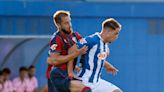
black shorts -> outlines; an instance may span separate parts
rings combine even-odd
[[[68,76],[68,74],[66,70],[63,70],[59,68],[55,68],[51,71],[50,78],[52,83],[55,87],[58,92],[70,92],[70,81],[71,81]]]

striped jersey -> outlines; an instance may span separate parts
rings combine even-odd
[[[81,79],[83,82],[96,83],[99,81],[102,68],[106,59],[109,54],[109,52],[108,43],[104,43],[102,37],[101,39],[100,33],[96,33],[92,35],[91,35],[80,40],[77,44],[78,47],[80,48],[86,45],[87,47],[88,45],[88,50],[86,54],[84,55],[83,56],[82,63],[82,67],[81,71],[77,74],[80,80]]]
[[[68,55],[68,49],[80,39],[83,37],[77,32],[74,32],[69,35],[64,34],[63,32],[57,31],[53,34],[53,35],[50,41],[50,47],[48,55],[49,54],[50,56],[50,53],[59,53],[61,55]],[[46,73],[47,78],[50,78],[50,73],[52,69],[54,66],[59,68],[63,70],[67,70],[67,63],[63,63],[65,64],[55,65],[48,65],[48,67]]]

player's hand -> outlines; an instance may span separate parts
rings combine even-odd
[[[109,66],[105,68],[107,69],[106,70],[114,76],[117,74],[118,70],[118,69],[113,66]]]
[[[84,46],[78,50],[80,56],[82,54],[86,54],[87,50],[88,50],[88,46]]]
[[[69,79],[77,78],[77,76],[73,73],[69,73],[68,75]]]
[[[75,69],[76,72],[80,72],[80,68],[76,66]]]

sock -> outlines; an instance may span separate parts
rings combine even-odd
[[[92,92],[90,87],[86,87],[86,85],[82,90],[82,92]]]

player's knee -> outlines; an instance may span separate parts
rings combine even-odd
[[[70,84],[70,88],[71,92],[81,92],[82,86],[81,87],[82,83],[79,81],[71,80]]]
[[[117,89],[112,92],[124,92],[120,90],[121,89]]]
[[[73,80],[72,82],[71,80],[71,84],[70,88],[72,91],[71,92],[92,92],[90,87],[88,87],[81,83],[83,82],[79,81]],[[77,91],[75,91],[75,90],[76,90]]]

